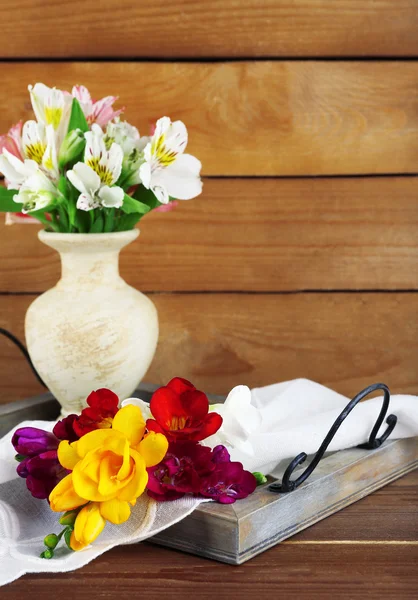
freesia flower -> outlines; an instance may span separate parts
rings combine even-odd
[[[35,173],[28,177],[20,187],[19,193],[14,196],[14,202],[22,204],[22,212],[26,213],[47,208],[54,203],[55,199],[61,195],[56,187],[51,180],[43,172],[38,169]]]
[[[216,433],[222,424],[222,419],[220,415],[213,412],[209,414],[209,402],[207,396],[188,381],[178,377],[171,380],[167,385],[158,389],[153,395],[150,404],[150,409],[154,419],[147,420],[147,426],[149,430],[163,433],[171,441],[187,440],[200,441]]]
[[[205,440],[205,444],[213,447],[220,444],[235,448],[249,455],[253,455],[253,448],[249,440],[250,436],[260,428],[262,419],[260,412],[256,407],[252,405],[251,392],[247,386],[240,385],[232,389],[223,404],[217,404],[211,405],[210,410],[215,411],[221,415],[223,420],[222,426],[215,435]]]
[[[39,167],[35,161],[31,160],[21,160],[11,153],[6,149],[5,148],[0,156],[0,171],[5,177],[7,181],[7,185],[8,189],[20,189],[24,182],[31,176],[39,171]]]
[[[77,515],[74,525],[74,529],[71,534],[70,543],[73,550],[81,550],[93,542],[103,530],[106,522],[100,511],[100,504],[96,502],[91,502],[82,508]]]
[[[178,499],[189,493],[210,498],[221,503],[232,503],[239,499],[244,498],[254,491],[256,484],[255,477],[243,468],[242,464],[237,462],[232,463],[228,452],[225,447],[219,446],[212,450],[193,441],[182,441],[180,442],[171,442],[166,455],[161,463],[149,469],[148,495],[158,501],[165,501]]]
[[[224,504],[229,504],[234,503],[237,499],[242,499],[253,493],[257,486],[257,482],[254,476],[248,471],[244,470],[242,464],[238,462],[220,462],[215,470],[207,476],[200,486],[200,494]]]
[[[24,159],[22,152],[22,127],[23,123],[24,122],[20,121],[10,129],[7,134],[0,136],[0,155],[2,152],[4,148],[13,155],[20,159]]]
[[[16,469],[19,476],[26,479],[26,485],[28,489],[35,498],[42,499],[48,498],[52,490],[68,472],[60,465],[57,455],[57,450],[59,443],[58,439],[54,434],[38,428],[28,427],[17,429],[12,438],[12,443],[16,451],[22,460]]]
[[[161,501],[175,500],[182,497],[188,493],[198,494],[201,486],[201,477],[205,476],[215,469],[215,465],[212,461],[212,453],[211,449],[193,441],[182,441],[180,442],[171,442],[168,449],[167,453],[162,462],[152,468],[148,469],[149,478],[148,485],[148,494],[151,498]]]
[[[57,141],[58,148],[68,129],[69,120],[71,112],[72,98],[69,94],[55,88],[50,88],[41,83],[36,83],[35,86],[29,85],[28,87],[30,94],[32,105],[37,121],[47,126],[52,125]]]
[[[167,116],[157,120],[156,128],[151,140],[144,149],[144,156],[145,162],[139,167],[139,174],[141,181],[146,188],[151,189],[159,201],[164,204],[169,202],[170,196],[182,200],[192,199],[202,192],[202,183],[200,179],[201,162],[190,154],[184,154],[188,139],[187,130],[183,122],[179,121],[172,122]]]
[[[57,438],[53,433],[34,427],[24,427],[16,430],[12,438],[12,444],[18,454],[31,457],[50,450],[57,450],[59,442]]]
[[[58,448],[58,458],[63,467],[72,471],[54,488],[49,497],[51,509],[56,512],[72,510],[91,502],[96,504],[102,518],[116,524],[124,523],[130,516],[130,505],[134,505],[137,499],[144,491],[148,481],[147,467],[151,467],[159,463],[165,455],[168,447],[167,439],[163,435],[152,432],[145,435],[145,423],[139,408],[131,404],[120,409],[114,416],[111,429],[97,429],[86,434],[75,442],[62,441]],[[72,548],[76,550],[93,541],[101,531],[100,520],[94,512],[93,525],[86,533],[75,533],[71,543]],[[82,521],[78,531],[86,531]]]
[[[123,206],[124,190],[120,187],[114,185],[121,173],[123,154],[122,150],[118,144],[112,142],[109,151],[106,147],[103,134],[100,127],[93,125],[92,131],[85,134],[86,144],[84,162],[77,162],[73,169],[67,172],[67,176],[76,189],[81,192],[77,202],[77,209],[88,211],[102,206],[110,208]]]
[[[75,414],[71,414],[66,417],[58,421],[55,425],[53,429],[53,434],[60,440],[67,440],[71,442],[78,440],[80,436],[75,432],[74,427],[75,422],[79,419],[79,416]]]
[[[87,399],[88,407],[83,409],[81,415],[73,420],[72,425],[74,432],[80,437],[88,433],[97,429],[105,429],[111,427],[114,418],[118,411],[119,399],[117,395],[109,389],[102,388],[92,392]]]
[[[96,123],[102,127],[106,127],[109,122],[117,117],[122,113],[124,109],[121,109],[116,111],[113,109],[113,105],[118,98],[114,96],[108,96],[98,101],[93,101],[89,91],[85,86],[74,86],[72,90],[72,96],[78,100],[83,111],[87,121],[90,125]]]

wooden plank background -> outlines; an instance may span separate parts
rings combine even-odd
[[[3,87],[8,92],[0,97],[0,130],[5,131],[21,118],[33,118],[26,84],[42,81],[49,85],[70,89],[74,83],[84,83],[97,99],[112,93],[120,95],[120,104],[126,107],[126,119],[138,126],[143,135],[148,133],[151,123],[164,114],[186,122],[189,130],[189,151],[202,159],[204,175],[239,176],[316,175],[411,173],[417,172],[418,140],[418,62],[243,61],[212,63],[143,63],[139,62],[107,63],[76,62],[56,63],[0,63]]]
[[[263,0],[205,0],[201,2],[178,0],[169,3],[163,0],[142,0],[138,2],[130,0],[102,0],[98,3],[82,0],[74,0],[70,3],[46,2],[42,0],[16,0],[12,3],[2,0],[2,34],[1,57],[37,58],[134,57],[189,57],[213,57],[364,56],[418,56],[418,10],[416,0]]]

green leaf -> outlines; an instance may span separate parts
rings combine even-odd
[[[90,229],[89,233],[103,233],[104,219],[102,212],[103,211],[100,211],[96,219],[93,223]]]
[[[149,208],[151,210],[161,205],[154,193],[149,189],[145,188],[141,183],[138,187],[133,195],[133,199],[134,198],[142,203],[146,204]]]
[[[68,133],[76,129],[80,129],[83,133],[89,131],[89,127],[81,107],[80,104],[75,97],[72,102],[72,106],[69,124],[68,129]]]
[[[143,215],[136,213],[132,213],[130,214],[126,214],[121,216],[118,221],[114,231],[124,231],[133,229],[138,221],[142,218]]]
[[[137,213],[143,215],[150,211],[150,207],[146,204],[130,196],[125,193],[123,204],[121,208],[122,211],[127,214]]]
[[[91,225],[91,221],[88,212],[79,210],[77,210],[75,216],[75,226],[78,230],[78,232],[83,233],[88,233]]]
[[[58,214],[59,218],[60,227],[67,233],[69,232],[69,221],[68,216],[65,210],[62,206],[58,206],[57,209]]]
[[[8,190],[2,186],[0,186],[0,212],[22,212],[22,204],[13,202],[13,198],[19,191],[14,189]]]
[[[72,549],[70,543],[72,530],[68,528],[65,531],[64,535],[64,539],[67,546],[71,551]]]
[[[104,209],[105,217],[104,226],[103,231],[107,233],[113,231],[115,218],[115,208],[110,208],[112,209]]]

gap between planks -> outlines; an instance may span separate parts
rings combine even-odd
[[[418,541],[404,540],[406,541],[396,540],[317,540],[319,541],[311,540],[286,540],[280,543],[282,544],[289,545],[407,545],[414,546],[418,545]]]

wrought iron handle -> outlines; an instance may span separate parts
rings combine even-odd
[[[377,390],[382,390],[384,395],[382,407],[376,422],[371,432],[368,442],[358,446],[359,448],[368,449],[376,449],[384,442],[393,430],[397,422],[397,417],[392,414],[387,417],[386,422],[389,425],[380,438],[376,438],[378,432],[384,420],[388,410],[390,399],[390,392],[387,386],[381,383],[377,383],[366,388],[354,397],[347,405],[333,424],[323,441],[320,447],[309,465],[298,478],[292,481],[290,479],[293,472],[297,467],[305,462],[307,454],[303,452],[294,458],[288,466],[283,476],[282,481],[270,485],[268,489],[273,492],[278,493],[285,493],[293,491],[309,477],[317,466],[342,423],[360,401],[373,392]]]

